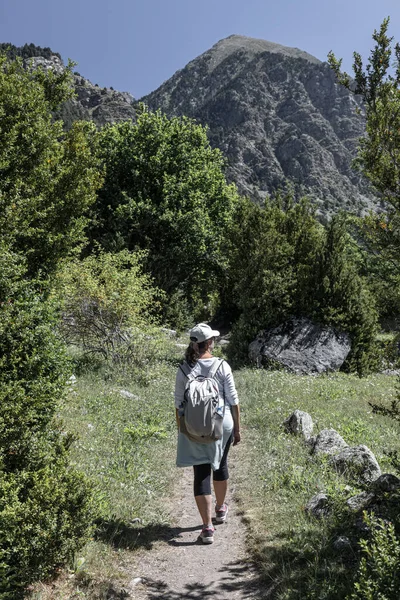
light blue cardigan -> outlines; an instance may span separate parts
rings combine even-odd
[[[201,464],[209,463],[214,471],[218,469],[222,458],[225,446],[232,433],[233,427],[233,421],[230,406],[240,404],[235,386],[231,368],[227,362],[223,361],[215,377],[218,384],[221,399],[225,398],[225,414],[223,424],[223,436],[221,440],[206,444],[202,444],[190,441],[185,435],[180,432],[178,434],[177,456],[176,465],[179,467],[186,467]],[[175,394],[175,407],[180,409],[184,398],[184,393],[187,379],[181,369],[178,369],[176,377]],[[199,359],[194,368],[194,374],[197,375],[207,376],[210,368],[214,361],[219,359],[214,358]]]

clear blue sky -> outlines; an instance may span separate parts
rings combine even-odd
[[[78,63],[77,70],[94,83],[132,93],[136,99],[155,89],[175,72],[221,39],[234,33],[259,38],[302,49],[324,61],[330,48],[343,59],[346,70],[350,70],[353,49],[366,55],[372,46],[371,34],[380,24],[385,16],[391,16],[391,32],[400,42],[400,0],[128,0],[0,0],[0,41],[21,45],[32,42],[37,45],[50,47],[61,54],[65,62],[69,57]]]

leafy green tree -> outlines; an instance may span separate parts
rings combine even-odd
[[[241,360],[247,356],[248,344],[254,337],[258,330],[276,325],[293,315],[309,315],[312,308],[316,259],[323,242],[323,228],[315,218],[313,207],[306,201],[295,204],[289,195],[266,203],[265,207],[257,206],[247,199],[242,199],[235,216],[235,222],[230,235],[229,260],[230,264],[229,277],[223,297],[231,300],[227,307],[234,316],[239,316],[233,330],[233,337],[230,347],[231,359]]]
[[[400,58],[400,44],[393,44],[393,37],[388,37],[389,17],[382,22],[379,30],[374,31],[373,38],[375,45],[371,52],[365,69],[360,53],[354,52],[354,83],[347,73],[341,73],[341,63],[331,51],[329,55],[329,62],[336,74],[339,82],[363,97],[366,114],[366,135],[360,139],[358,154],[354,164],[371,182],[381,198],[385,209],[385,213],[378,215],[370,215],[363,220],[358,228],[358,233],[366,250],[366,261],[371,272],[371,280],[377,294],[381,314],[386,317],[393,311],[399,312],[399,279],[400,271],[398,258],[400,247]]]
[[[82,240],[87,219],[85,214],[89,205],[94,201],[96,189],[100,183],[100,169],[94,152],[97,136],[95,127],[89,123],[76,123],[69,133],[64,135],[61,122],[53,122],[51,112],[58,102],[71,95],[70,68],[61,74],[40,70],[30,72],[24,69],[21,60],[9,62],[4,55],[0,55],[0,227],[2,242],[14,251],[23,253],[27,260],[28,274],[33,277],[40,273],[44,275],[54,270],[58,260],[65,255]]]
[[[55,333],[59,312],[50,297],[51,279],[60,259],[72,253],[82,240],[87,208],[94,199],[100,176],[95,155],[96,132],[89,124],[77,124],[69,134],[63,135],[61,124],[52,121],[52,111],[58,103],[70,95],[70,68],[59,74],[49,71],[24,69],[21,60],[11,61],[0,55],[0,396],[0,591],[1,600],[15,600],[23,597],[26,586],[37,578],[50,576],[58,566],[72,557],[75,550],[86,540],[91,528],[94,507],[90,486],[82,475],[70,465],[68,451],[72,441],[56,418],[56,411],[70,373],[63,346]]]
[[[304,200],[297,204],[288,196],[267,203],[265,207],[259,207],[244,199],[239,204],[234,227],[231,233],[229,281],[223,297],[232,299],[228,308],[236,318],[229,350],[232,360],[243,360],[247,355],[249,343],[260,329],[275,326],[292,316],[307,316],[321,323],[333,326],[350,334],[352,341],[352,350],[347,362],[347,369],[364,373],[374,366],[377,315],[372,296],[365,281],[359,273],[358,256],[347,230],[346,222],[341,216],[334,218],[326,229],[319,223],[309,202]]]
[[[378,360],[375,342],[377,332],[378,316],[373,296],[366,281],[359,273],[358,252],[347,229],[347,220],[342,214],[338,214],[332,219],[327,228],[325,241],[321,252],[315,265],[316,275],[314,297],[316,302],[314,310],[314,314],[323,322],[349,334],[352,341],[352,348],[346,363],[347,370],[356,371],[361,375],[378,366]]]
[[[181,312],[193,312],[197,317],[205,316],[226,264],[222,249],[224,237],[229,230],[237,198],[236,187],[227,184],[223,172],[224,162],[220,151],[210,147],[205,129],[188,118],[168,118],[160,113],[151,114],[142,106],[138,113],[136,124],[128,122],[107,126],[101,131],[100,154],[106,170],[105,180],[93,209],[93,222],[89,231],[91,241],[100,243],[105,250],[114,252],[123,249],[148,251],[144,266],[154,279],[156,285],[168,294],[170,321],[180,321],[175,307],[181,305]]]

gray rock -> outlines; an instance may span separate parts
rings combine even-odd
[[[302,434],[305,439],[308,440],[313,432],[313,422],[311,417],[308,413],[299,410],[295,410],[284,422],[284,427],[288,433],[296,434]]]
[[[313,454],[323,454],[334,455],[338,453],[349,446],[336,430],[332,429],[324,429],[317,435],[312,451]]]
[[[386,473],[379,476],[373,483],[373,489],[377,492],[393,492],[400,488],[400,479],[392,474]]]
[[[309,501],[305,507],[305,512],[315,517],[319,518],[327,515],[329,511],[329,498],[326,494],[321,492],[313,496]]]
[[[346,502],[347,507],[352,511],[357,512],[363,510],[372,504],[376,499],[375,493],[369,492],[363,492],[359,494],[348,499]]]
[[[348,447],[342,450],[337,454],[331,457],[330,461],[337,471],[350,477],[359,480],[364,483],[372,483],[382,474],[378,463],[375,457],[369,448],[364,445],[360,445],[355,447]]]
[[[305,318],[294,318],[278,327],[260,332],[256,339],[249,346],[249,358],[259,366],[267,367],[277,363],[288,370],[297,373],[305,374],[320,373],[339,369],[345,360],[351,348],[350,338],[347,334],[337,332],[330,328],[320,326]]]
[[[112,391],[116,392],[121,396],[130,399],[138,400],[139,398],[138,396],[132,393],[127,390],[122,389],[120,390],[114,390]]]
[[[176,338],[177,336],[177,331],[175,330],[170,329],[166,328],[161,328],[161,332],[165,334],[168,337],[172,338]]]
[[[362,211],[378,202],[367,182],[352,170],[351,162],[356,152],[358,140],[364,133],[365,123],[361,99],[336,83],[334,75],[328,64],[296,48],[290,48],[263,40],[234,35],[217,43],[209,50],[189,63],[153,92],[142,99],[152,110],[160,109],[169,116],[186,115],[209,127],[210,142],[223,151],[228,161],[227,177],[238,185],[240,192],[260,202],[290,181],[298,195],[306,195],[314,201],[320,214],[329,215],[339,208]]]
[[[333,543],[333,547],[337,552],[341,553],[345,553],[351,551],[352,551],[352,546],[350,541],[348,537],[344,536],[339,536]]]

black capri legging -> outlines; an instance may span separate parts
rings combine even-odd
[[[194,473],[194,496],[207,495],[211,494],[211,463],[205,463],[207,464],[193,465]],[[233,435],[231,435],[226,444],[219,468],[213,472],[213,479],[216,481],[223,481],[228,480],[229,476],[227,460],[228,452],[232,441]]]

